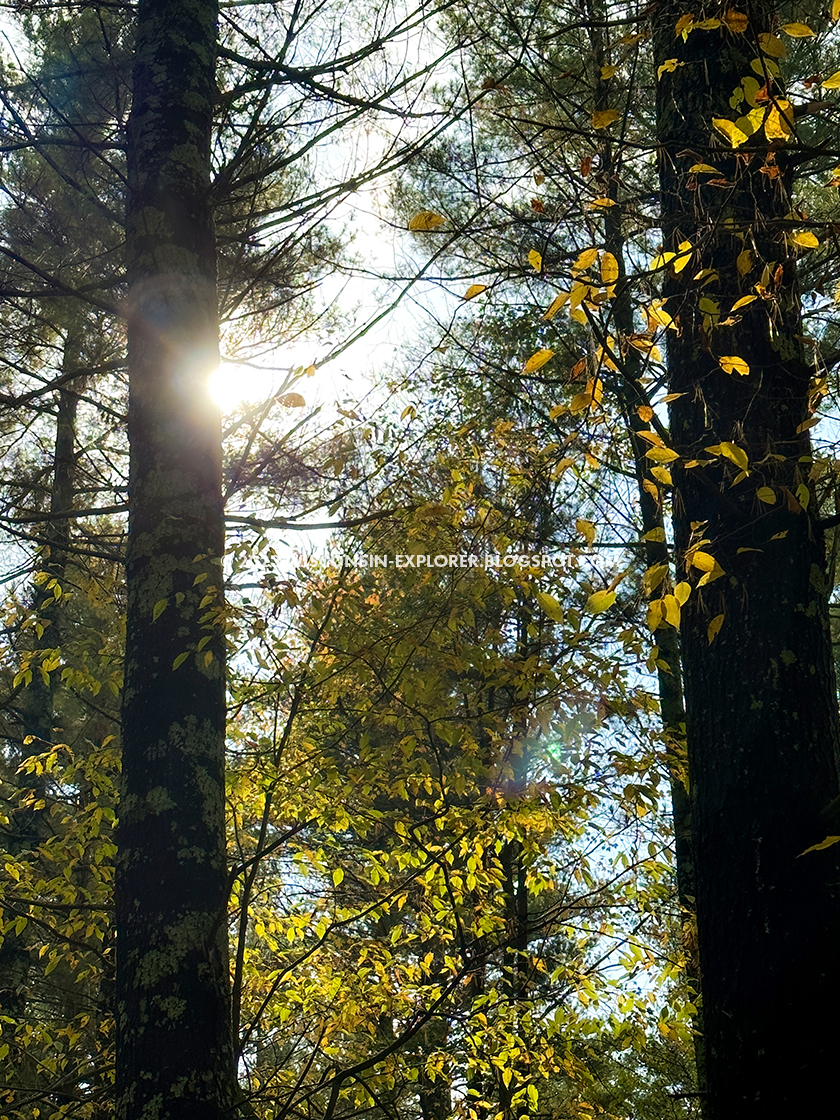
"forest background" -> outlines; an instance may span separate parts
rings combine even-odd
[[[832,636],[838,513],[836,435],[839,4],[529,4],[265,2],[18,3],[9,3],[0,85],[0,410],[3,588],[0,1026],[1,1116],[136,1120],[372,1116],[378,1119],[767,1118],[820,1109],[832,1088],[840,913],[840,743]],[[372,365],[368,340],[389,320],[407,338],[395,362],[352,376],[353,398],[312,402],[330,361]],[[346,216],[363,204],[392,239],[395,268],[384,271]],[[328,551],[293,564],[289,542],[310,527],[335,531]],[[208,390],[221,354],[229,392],[222,417]],[[314,357],[289,370],[287,353]]]

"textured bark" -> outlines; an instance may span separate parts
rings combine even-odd
[[[143,0],[139,3],[128,156],[129,371],[130,502],[126,674],[123,714],[124,780],[120,814],[117,895],[117,1115],[120,1120],[215,1120],[233,1115],[234,1071],[230,1033],[224,821],[224,640],[221,559],[223,547],[219,415],[208,394],[208,378],[218,361],[215,252],[209,197],[209,162],[217,15],[214,0]]]
[[[771,147],[760,131],[736,153],[714,132],[712,117],[735,119],[729,100],[759,54],[755,36],[771,30],[774,12],[768,5],[747,5],[751,22],[745,34],[732,34],[725,26],[675,37],[675,23],[691,7],[671,2],[659,6],[653,30],[656,66],[675,58],[681,65],[659,78],[657,112],[665,248],[674,251],[688,239],[698,250],[690,264],[666,282],[667,308],[681,330],[668,336],[669,391],[682,394],[670,407],[672,443],[683,459],[674,468],[674,529],[684,574],[696,587],[683,611],[682,636],[708,1099],[708,1120],[742,1120],[816,1113],[834,1085],[834,1017],[840,997],[838,847],[797,856],[827,834],[820,814],[837,795],[838,725],[836,691],[828,632],[823,539],[804,505],[810,462],[809,437],[798,429],[808,416],[810,369],[803,347],[793,257],[783,231],[791,204],[783,144]],[[763,296],[733,314],[733,324],[714,326],[700,300],[716,300],[723,318],[761,280]],[[726,574],[697,588],[703,570],[691,565],[691,548],[701,542]],[[705,449],[725,441],[735,443],[749,455],[749,475],[740,477],[737,465]],[[688,169],[697,162],[712,164],[729,186],[711,185]],[[751,366],[747,377],[724,373],[717,358],[738,355]],[[735,260],[746,247],[754,253],[755,268],[740,276]],[[718,273],[705,287],[692,280],[701,267]],[[709,643],[708,625],[718,615],[726,616],[718,636]],[[767,505],[756,496],[759,486],[772,487],[776,501]]]

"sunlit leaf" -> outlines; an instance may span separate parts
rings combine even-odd
[[[718,359],[719,365],[724,372],[730,375],[736,373],[742,376],[747,376],[750,372],[750,368],[747,362],[743,359],[737,356],[723,356]]]
[[[596,247],[592,247],[582,251],[572,267],[572,275],[576,275],[588,270],[598,257],[600,250]]]
[[[718,175],[722,173],[717,168],[705,163],[699,163],[693,165],[689,168],[689,172],[697,174],[701,173]]]
[[[802,38],[814,36],[815,32],[808,26],[800,22],[792,22],[781,25],[781,30],[791,37]]]
[[[442,215],[430,210],[426,210],[418,213],[412,217],[408,224],[408,230],[415,232],[423,232],[432,231],[446,224],[446,220]]]
[[[674,589],[674,593],[675,597],[682,607],[689,599],[691,592],[691,585],[685,581],[680,581]]]
[[[562,622],[564,617],[562,608],[558,600],[553,596],[547,593],[541,591],[537,591],[535,596],[538,603],[545,614],[554,621]]]
[[[281,395],[278,399],[278,404],[285,407],[304,407],[306,402],[304,398],[301,394],[294,392]]]
[[[680,66],[686,65],[684,64],[686,63],[678,61],[675,57],[664,61],[657,69],[657,79],[661,78],[664,73],[672,73]]]
[[[553,300],[542,316],[542,320],[550,321],[565,304],[569,298],[569,293],[564,291],[559,293]]]
[[[614,604],[616,597],[616,592],[611,590],[604,589],[589,596],[586,605],[587,612],[594,614],[599,614],[605,611]]]
[[[732,309],[733,312],[738,309],[747,305],[759,298],[755,295],[751,294],[740,298],[733,304]]]
[[[790,236],[791,241],[800,248],[810,249],[819,247],[819,241],[812,231],[804,230],[793,232]]]
[[[528,260],[535,271],[539,272],[542,268],[542,256],[536,249],[531,249],[528,254]]]
[[[733,149],[737,148],[744,144],[748,138],[746,134],[732,122],[724,118],[712,118],[712,124],[717,130],[729,140],[730,144]]]
[[[462,296],[463,301],[469,301],[486,291],[488,286],[483,284],[472,284]]]
[[[662,464],[672,462],[679,458],[678,454],[670,448],[662,447],[653,447],[645,453],[646,457],[656,463]]]
[[[825,89],[835,89],[840,88],[840,69],[821,82],[821,87]]]
[[[672,477],[668,469],[662,466],[655,466],[649,469],[652,476],[663,485],[671,486],[673,483]]]
[[[523,369],[523,373],[528,374],[536,371],[543,367],[554,355],[554,351],[550,349],[545,348],[537,351],[527,360]]]
[[[658,526],[645,533],[641,538],[643,541],[655,543],[664,543],[666,539],[664,527]]]
[[[581,534],[589,545],[593,543],[596,533],[596,528],[593,522],[585,519],[577,519],[575,523],[577,532]]]

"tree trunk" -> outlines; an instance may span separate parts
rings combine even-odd
[[[117,922],[117,1117],[122,1120],[219,1120],[232,1115],[235,1083],[230,1028],[224,814],[224,611],[221,561],[223,538],[219,415],[208,394],[208,379],[218,360],[215,253],[209,194],[211,121],[215,89],[216,7],[214,0],[142,0],[138,8],[132,106],[128,142],[129,196],[128,200],[130,517],[127,563],[127,648],[123,721],[124,773],[118,841]]]
[[[719,26],[675,35],[675,24],[691,7],[670,1],[658,7],[654,27],[662,219],[666,249],[675,253],[689,241],[694,256],[666,280],[667,310],[678,321],[679,333],[669,332],[667,357],[671,392],[682,395],[670,405],[672,445],[681,457],[674,465],[674,529],[680,562],[694,589],[681,615],[708,1098],[707,1120],[741,1120],[809,1114],[834,1090],[835,1053],[833,1022],[840,997],[838,847],[801,854],[829,831],[819,815],[838,794],[838,725],[835,680],[828,634],[823,535],[807,511],[810,445],[803,423],[808,417],[810,370],[803,347],[792,246],[785,232],[791,205],[783,145],[760,129],[735,153],[712,125],[712,118],[734,120],[751,109],[729,107],[741,79],[769,69],[755,37],[772,29],[773,9],[753,4],[745,32],[725,7],[703,15],[730,19]],[[726,372],[727,356],[745,360],[749,373]],[[689,171],[698,162],[714,166],[715,175]],[[693,281],[700,268],[713,270],[706,285]],[[734,302],[747,295],[759,297],[732,312]]]

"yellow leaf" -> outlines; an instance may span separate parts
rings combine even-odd
[[[656,446],[661,447],[665,447],[664,442],[660,436],[651,430],[641,430],[636,433],[639,437]]]
[[[486,291],[488,286],[483,284],[472,284],[467,290],[462,297],[464,301],[469,301]]]
[[[803,509],[807,509],[810,501],[810,492],[806,484],[802,483],[797,488],[795,494],[796,498],[799,502]]]
[[[175,670],[179,668],[182,663],[186,660],[189,655],[189,652],[183,652],[175,657],[172,668]]]
[[[648,268],[652,271],[655,271],[666,267],[670,261],[674,259],[676,255],[675,253],[666,251],[659,254],[652,259]]]
[[[691,585],[685,581],[681,581],[676,586],[674,590],[675,597],[681,606],[685,605],[689,598],[691,593]]]
[[[763,33],[758,35],[758,40],[760,48],[763,54],[775,58],[784,58],[787,53],[787,49],[783,41],[776,36],[770,33]]]
[[[693,247],[690,241],[685,240],[679,244],[679,251],[676,255],[672,266],[675,273],[681,272],[689,262],[693,253]]]
[[[821,87],[827,89],[833,89],[840,88],[840,69],[833,74],[821,83]]]
[[[409,231],[416,232],[423,232],[432,231],[446,224],[446,219],[438,213],[429,210],[425,210],[418,213],[412,217],[408,224]]]
[[[601,80],[608,80],[615,75],[618,67],[610,65],[601,67]]]
[[[603,284],[607,285],[615,283],[619,277],[619,267],[617,259],[614,254],[605,251],[602,255],[600,263],[601,280]]]
[[[723,24],[734,34],[743,34],[747,29],[749,22],[747,14],[739,11],[731,10],[727,10],[722,17]]]
[[[281,395],[278,399],[278,404],[285,407],[305,407],[305,400],[301,394],[294,392]]]
[[[658,526],[644,534],[641,539],[645,541],[656,543],[664,543],[666,539],[664,527]]]
[[[725,618],[725,614],[720,614],[712,619],[707,628],[707,635],[708,643],[711,644],[721,630]]]
[[[736,259],[736,265],[739,275],[743,276],[750,272],[753,266],[753,254],[748,248],[739,253]]]
[[[770,505],[775,504],[777,499],[775,493],[771,487],[767,486],[762,486],[757,489],[756,494],[757,498],[764,503]]]
[[[728,139],[733,149],[738,148],[747,141],[747,134],[746,134],[732,122],[724,118],[712,118],[712,124],[718,131]]]
[[[558,600],[550,594],[539,591],[537,591],[535,596],[539,605],[545,614],[553,620],[559,622],[563,622],[563,610]]]
[[[562,291],[554,298],[552,302],[543,314],[542,319],[549,322],[565,304],[569,298],[569,293]]]
[[[734,311],[755,301],[758,297],[752,294],[740,298],[734,303],[731,310]]]
[[[645,453],[646,457],[656,463],[660,464],[672,462],[679,458],[678,454],[670,448],[662,447],[653,447]]]
[[[164,598],[155,602],[153,609],[153,621],[157,621],[160,616],[168,605],[168,598]]]
[[[840,19],[840,0],[832,0],[831,13],[831,19],[836,21],[836,20]]]
[[[786,140],[792,133],[791,121],[793,116],[790,102],[780,99],[768,111],[764,120],[764,127],[765,135],[769,140],[778,139]]]
[[[653,418],[654,412],[652,407],[645,405],[637,406],[637,414],[643,422],[648,422]]]
[[[602,613],[611,607],[616,599],[616,592],[606,589],[594,593],[589,596],[586,605],[586,609],[589,613],[596,614]]]
[[[721,441],[720,445],[720,453],[738,466],[743,471],[747,471],[749,464],[749,460],[745,451],[737,445],[728,441]]]
[[[667,60],[660,65],[657,70],[657,78],[660,79],[664,73],[673,73],[678,67],[686,64],[674,58]]]
[[[683,14],[678,20],[675,26],[675,37],[682,35],[685,40],[688,33],[694,25],[694,16],[690,14]]]
[[[333,870],[332,876],[332,880],[335,887],[340,886],[345,876],[344,870],[341,868],[337,868]]]
[[[672,477],[667,468],[659,466],[655,466],[649,469],[651,474],[659,483],[669,486],[672,485]]]
[[[814,36],[815,32],[811,28],[804,24],[799,22],[793,22],[791,23],[783,24],[780,29],[788,35],[792,37],[802,38]]]
[[[689,168],[689,172],[697,174],[701,173],[721,175],[721,173],[717,168],[705,163],[699,163],[693,165]]]
[[[670,393],[666,395],[663,399],[663,403],[670,403],[680,398],[686,394],[682,392],[677,393]]]
[[[617,201],[607,197],[600,197],[593,200],[590,204],[590,208],[608,208],[617,205]]]
[[[663,597],[662,601],[663,607],[663,613],[666,621],[675,628],[679,630],[680,622],[680,605],[675,596],[670,594]]]
[[[799,858],[813,851],[823,850],[828,848],[839,842],[840,842],[840,836],[836,835],[829,835],[822,841],[807,848],[795,858]]]
[[[700,550],[691,553],[690,564],[704,572],[712,572],[718,565],[714,557],[710,554]]]
[[[737,356],[721,356],[718,360],[720,366],[723,371],[728,374],[732,374],[737,373],[742,376],[747,376],[750,372],[750,367],[743,359]]]
[[[539,272],[542,268],[542,255],[537,251],[533,249],[528,252],[528,261],[535,270]]]
[[[600,250],[596,247],[591,247],[581,252],[572,267],[572,275],[577,275],[588,270],[598,257]]]
[[[821,418],[819,417],[812,417],[798,425],[796,431],[798,435],[814,427],[820,422]]]
[[[523,369],[523,373],[528,374],[536,371],[543,367],[554,355],[554,350],[547,349],[541,349],[533,354],[527,361]]]
[[[714,17],[700,21],[695,24],[695,28],[701,30],[712,30],[718,28],[720,25],[720,20]]]
[[[819,242],[815,235],[810,231],[804,230],[800,230],[790,235],[791,241],[799,247],[809,249],[819,247]]]
[[[595,539],[596,531],[595,525],[591,521],[584,519],[577,519],[575,523],[577,532],[583,536],[587,543],[591,545]]]
[[[592,115],[591,121],[593,128],[597,130],[604,129],[608,127],[622,116],[619,111],[615,109],[607,109],[594,112]]]

